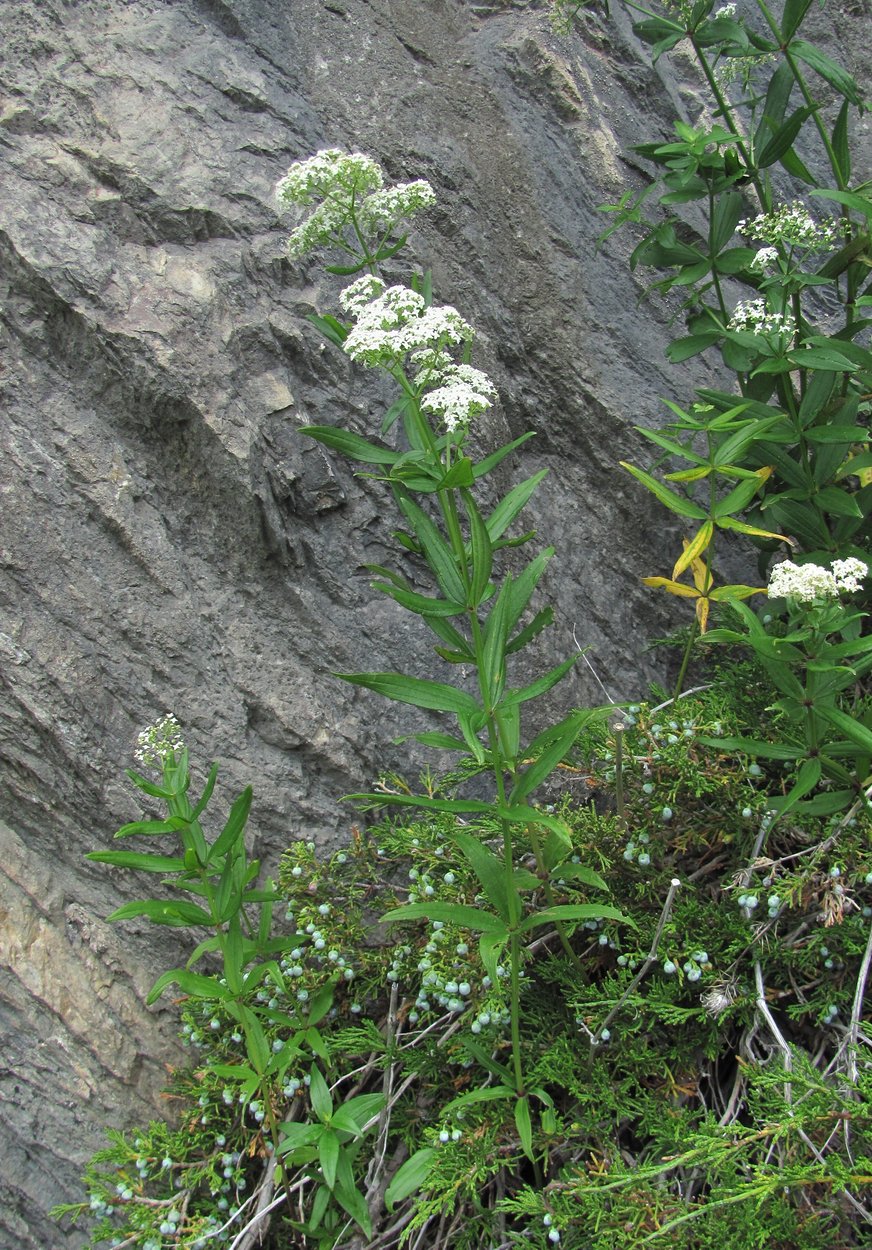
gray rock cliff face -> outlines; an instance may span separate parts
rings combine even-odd
[[[372,432],[390,396],[321,341],[306,315],[334,309],[337,288],[316,263],[287,262],[271,189],[290,163],[328,145],[373,153],[393,178],[430,178],[440,201],[412,238],[415,262],[433,269],[435,289],[479,329],[476,360],[498,383],[502,399],[476,435],[490,449],[532,428],[537,433],[506,471],[516,478],[550,468],[529,521],[559,550],[546,587],[558,614],[535,659],[544,667],[582,643],[613,698],[637,695],[655,671],[642,643],[670,625],[670,606],[649,597],[638,577],[662,570],[678,534],[616,463],[644,456],[631,426],[659,420],[658,396],[688,397],[694,380],[665,367],[666,315],[635,303],[642,286],[626,272],[627,240],[594,249],[604,221],[596,208],[641,178],[624,157],[632,143],[663,134],[692,90],[648,69],[623,19],[588,18],[581,34],[557,41],[537,3],[468,4],[458,0],[84,0],[0,1],[5,63],[0,71],[0,141],[5,181],[0,207],[2,514],[0,518],[0,946],[1,1148],[0,1245],[30,1250],[81,1244],[46,1216],[52,1203],[76,1197],[81,1164],[101,1142],[102,1128],[160,1115],[158,1093],[176,1052],[173,1007],[143,1005],[156,970],[175,962],[176,948],[141,925],[107,926],[102,918],[142,884],[82,859],[139,810],[122,776],[137,729],[174,709],[202,772],[213,757],[221,761],[220,804],[251,780],[256,792],[252,834],[267,861],[295,837],[342,838],[352,818],[339,797],[409,759],[391,740],[419,723],[412,713],[337,682],[332,671],[407,669],[436,676],[416,623],[370,589],[364,564],[389,561],[384,491],[296,432],[301,423],[337,423]],[[583,666],[560,693],[563,705],[603,700]],[[857,31],[864,13],[836,10],[835,38]]]

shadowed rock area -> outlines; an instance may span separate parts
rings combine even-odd
[[[268,862],[293,838],[342,839],[354,815],[339,800],[389,766],[415,773],[395,737],[420,725],[420,716],[336,681],[333,671],[400,670],[439,676],[423,630],[370,588],[365,564],[389,562],[384,489],[296,433],[300,423],[334,423],[371,433],[391,396],[321,341],[306,316],[335,309],[338,280],[325,279],[320,262],[288,263],[271,190],[290,163],[328,145],[359,149],[377,157],[393,179],[429,178],[440,201],[412,237],[413,260],[433,269],[434,290],[479,328],[475,361],[498,382],[502,402],[478,426],[479,446],[490,450],[531,428],[537,434],[507,466],[504,483],[550,468],[527,521],[558,549],[545,587],[558,616],[534,657],[543,668],[581,644],[614,699],[640,694],[657,668],[642,643],[669,627],[671,607],[648,594],[638,577],[661,571],[679,536],[616,462],[648,458],[631,426],[659,420],[659,395],[684,399],[707,373],[683,374],[664,365],[668,310],[636,306],[642,283],[626,271],[629,236],[594,249],[604,218],[596,210],[645,176],[625,155],[633,143],[668,134],[675,106],[693,108],[694,86],[651,71],[621,16],[588,18],[574,37],[558,41],[538,3],[465,4],[460,0],[83,0],[1,1],[0,144],[5,178],[0,208],[2,515],[0,519],[0,950],[1,1146],[0,1245],[30,1250],[82,1244],[47,1217],[53,1203],[78,1198],[81,1165],[102,1142],[102,1130],[164,1114],[158,1095],[177,1050],[173,1004],[143,1005],[156,972],[176,961],[178,946],[138,923],[106,926],[110,910],[151,885],[82,859],[139,812],[123,773],[138,729],[173,709],[203,776],[212,757],[221,761],[217,811],[249,780],[256,790],[252,834]],[[559,707],[604,699],[583,665],[558,691]],[[854,48],[869,11],[833,9],[832,39]]]

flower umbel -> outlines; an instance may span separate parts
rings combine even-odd
[[[816,223],[800,200],[780,206],[770,214],[761,214],[751,220],[743,220],[738,223],[738,232],[772,245],[781,244],[788,247],[798,247],[808,251],[824,250],[832,246],[844,229],[842,223],[834,220]]]
[[[835,560],[830,569],[811,563],[798,565],[788,560],[777,564],[771,573],[768,589],[770,597],[794,599],[800,602],[812,602],[816,600],[837,598],[842,591],[847,593],[860,589],[860,581],[869,573],[866,564],[858,559],[852,557],[845,560]]]
[[[149,726],[138,734],[134,757],[139,764],[144,767],[155,766],[161,769],[169,756],[173,756],[184,749],[184,743],[178,721],[173,714],[169,714],[161,720]]]
[[[383,170],[373,158],[361,153],[346,153],[333,148],[322,150],[309,159],[294,164],[276,186],[276,198],[281,209],[285,210],[293,206],[312,207],[312,211],[292,232],[288,241],[288,252],[291,257],[300,256],[325,243],[341,244],[346,250],[354,251],[344,241],[345,228],[358,245],[362,234],[380,235],[383,243],[401,222],[435,203],[435,193],[428,182],[422,179],[385,188]],[[370,263],[373,258],[368,253],[360,259],[362,264]]]
[[[356,324],[345,340],[344,349],[351,358],[370,367],[390,367],[402,362],[407,354],[427,349],[436,350],[447,344],[455,344],[472,339],[474,331],[452,306],[427,306],[422,295],[405,286],[397,285],[384,289],[364,303],[362,279],[343,292],[344,305],[356,318]]]

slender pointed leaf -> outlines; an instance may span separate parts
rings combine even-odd
[[[350,683],[362,686],[393,700],[409,704],[417,707],[472,715],[479,710],[479,705],[469,694],[453,687],[426,679],[420,679],[398,674],[347,674],[337,673],[336,676]]]
[[[399,453],[370,442],[360,436],[348,431],[334,427],[324,426],[301,427],[300,433],[305,434],[333,450],[336,450],[353,460],[366,463],[394,465],[399,458]]]
[[[167,971],[159,977],[150,990],[146,1000],[147,1005],[153,1004],[168,986],[175,984],[185,994],[194,998],[220,1000],[226,993],[214,978],[191,972],[185,969],[178,968]]]
[[[501,917],[471,905],[433,902],[406,904],[393,909],[381,917],[381,921],[388,924],[420,919],[439,920],[472,930],[507,937],[507,931]]]
[[[632,919],[616,908],[606,905],[598,903],[594,904],[560,904],[540,910],[526,919],[519,927],[520,932],[528,932],[545,924],[567,921],[579,921],[593,919],[609,919],[628,924],[632,927],[637,927]]]
[[[396,1205],[422,1188],[432,1170],[437,1151],[432,1147],[425,1147],[418,1150],[405,1161],[395,1173],[385,1192],[384,1199],[388,1212],[392,1211]]]
[[[651,492],[659,501],[676,514],[705,521],[706,514],[702,508],[684,497],[670,490],[650,475],[621,460],[620,464]]]
[[[144,853],[107,851],[87,853],[85,858],[95,862],[101,862],[119,867],[163,874],[185,870],[185,862],[181,858]]]

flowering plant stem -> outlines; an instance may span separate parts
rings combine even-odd
[[[292,236],[292,241],[310,237],[328,205],[338,228],[319,242],[341,241],[345,253],[356,252],[355,263],[341,268],[346,276],[367,271],[341,293],[340,302],[352,322],[315,317],[319,329],[356,362],[386,371],[400,386],[401,396],[385,420],[383,434],[399,421],[406,439],[404,451],[333,427],[309,427],[303,432],[357,461],[379,466],[408,529],[399,535],[404,550],[427,567],[435,595],[420,594],[403,574],[377,565],[374,587],[422,618],[438,639],[437,654],[451,665],[475,672],[475,692],[463,680],[448,684],[396,673],[339,674],[346,680],[403,703],[454,716],[456,733],[416,733],[419,743],[467,756],[478,773],[487,770],[493,778],[493,801],[402,795],[352,795],[372,807],[389,803],[463,815],[489,837],[499,829],[500,855],[460,828],[455,836],[482,888],[483,907],[474,909],[416,901],[393,910],[386,920],[464,921],[481,933],[481,955],[492,982],[502,975],[500,952],[507,951],[512,1047],[511,1084],[500,1087],[516,1100],[515,1120],[523,1149],[532,1158],[531,1093],[547,1105],[548,1094],[528,1089],[524,1077],[521,987],[525,946],[534,928],[554,923],[566,950],[571,952],[570,927],[581,920],[621,914],[597,902],[556,904],[549,877],[568,857],[572,842],[560,819],[533,807],[529,798],[564,758],[591,712],[575,712],[523,744],[520,707],[550,690],[574,665],[576,654],[524,687],[508,685],[509,660],[552,621],[549,607],[530,614],[527,609],[553,552],[550,548],[496,580],[497,558],[503,549],[523,546],[532,536],[504,537],[544,476],[540,472],[515,486],[488,510],[479,501],[482,482],[524,437],[476,463],[469,452],[469,428],[497,394],[488,377],[468,363],[473,330],[453,308],[433,306],[427,279],[418,279],[410,286],[387,286],[381,264],[395,253],[402,219],[421,205],[409,200],[408,184],[383,191],[383,174],[370,158],[330,150],[293,167],[277,188],[281,204],[311,206],[315,176],[322,202]],[[377,195],[393,212],[374,244],[366,223],[379,217],[370,200]],[[517,867],[519,844],[525,833],[534,852],[538,874]],[[576,865],[575,880],[592,889],[606,888],[596,873]],[[534,892],[542,888],[548,905],[537,910]],[[462,360],[451,354],[463,346]]]

